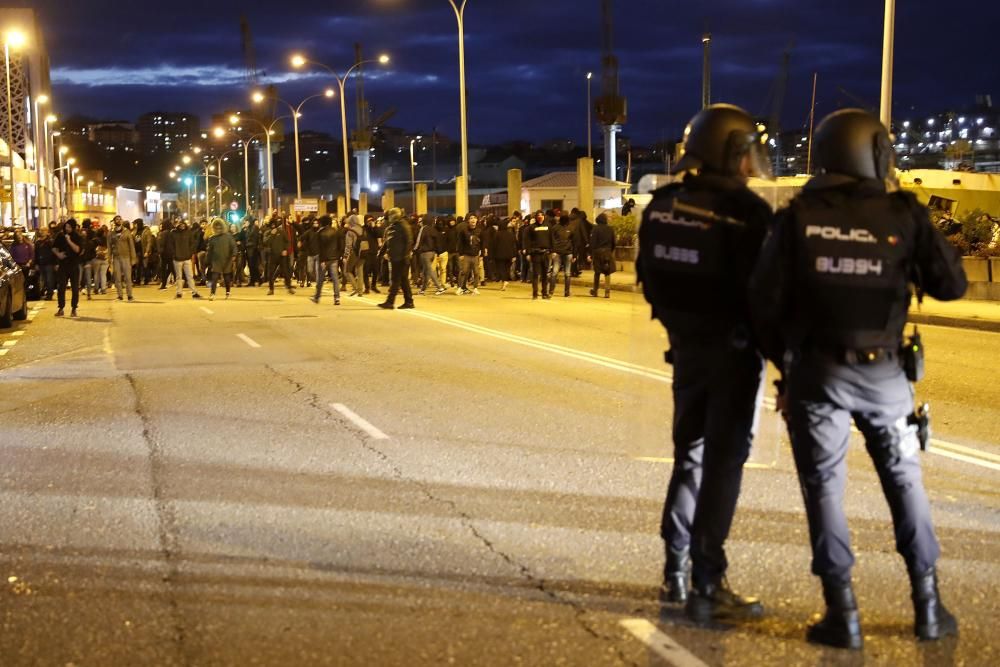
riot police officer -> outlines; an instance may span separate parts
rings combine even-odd
[[[939,552],[919,466],[917,428],[913,421],[913,393],[901,361],[904,327],[911,298],[910,284],[940,300],[960,299],[967,285],[958,253],[931,224],[927,212],[911,194],[894,191],[894,155],[889,133],[878,119],[862,110],[842,110],[826,118],[817,129],[814,152],[820,172],[778,217],[751,283],[751,302],[765,352],[784,371],[785,413],[808,518],[813,557],[812,572],[821,578],[827,610],[824,618],[807,630],[808,641],[855,650],[863,645],[857,606],[851,585],[852,553],[843,502],[850,423],[852,418],[863,435],[892,513],[897,549],[906,561],[912,585],[916,636],[927,641],[958,632],[956,620],[940,602],[935,567]]]
[[[748,458],[760,402],[764,362],[752,339],[745,287],[773,218],[771,208],[747,187],[747,178],[767,170],[766,153],[754,122],[742,108],[718,103],[703,110],[692,119],[685,132],[684,153],[674,172],[686,174],[682,181],[657,190],[645,211],[639,233],[638,276],[655,317],[667,328],[671,349],[666,358],[673,366],[674,417],[673,421],[674,463],[660,526],[666,553],[661,602],[686,602],[686,614],[700,624],[719,618],[737,619],[761,615],[761,602],[734,594],[725,578],[727,562],[723,546],[729,533],[741,485],[743,465]],[[689,596],[688,575],[693,585]]]

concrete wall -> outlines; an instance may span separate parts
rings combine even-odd
[[[1000,258],[987,258],[965,257],[962,262],[969,282],[969,288],[965,298],[975,300],[983,300],[1000,301]]]

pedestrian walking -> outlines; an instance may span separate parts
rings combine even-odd
[[[550,299],[548,272],[549,274],[549,260],[553,245],[552,232],[552,217],[540,211],[536,213],[534,222],[525,229],[525,253],[530,258],[531,268],[532,299],[537,301],[539,294],[539,283],[541,283],[542,299]]]
[[[570,219],[568,215],[562,215],[559,219],[559,223],[552,228],[552,241],[553,245],[551,259],[549,292],[554,295],[560,269],[564,274],[564,297],[570,297],[570,285],[573,263],[579,252],[576,232],[570,225]]]
[[[236,253],[236,242],[231,233],[227,231],[225,223],[221,218],[214,218],[211,224],[212,235],[206,240],[206,253],[205,260],[209,278],[208,284],[210,289],[209,299],[214,300],[220,276],[224,283],[226,300],[230,297]]]
[[[48,228],[43,226],[38,229],[34,242],[34,253],[36,264],[38,268],[40,281],[39,290],[44,300],[51,300],[55,291],[56,285],[55,271],[56,267],[56,258],[53,252],[53,238]]]
[[[58,318],[64,316],[64,311],[66,304],[65,291],[68,282],[71,288],[71,317],[76,317],[79,303],[79,279],[80,275],[79,264],[84,242],[77,229],[77,221],[71,217],[63,225],[60,233],[53,242],[53,252],[58,261],[57,272],[57,300],[58,308],[55,314]]]
[[[611,276],[616,270],[616,263],[614,255],[616,244],[615,232],[608,223],[608,216],[603,213],[597,217],[595,226],[592,231],[589,245],[592,255],[590,259],[594,269],[593,287],[590,291],[591,297],[597,297],[602,274],[604,276],[605,282],[604,298],[610,298],[611,292]]]
[[[112,267],[117,295],[119,301],[123,300],[123,293],[122,284],[125,283],[125,292],[129,302],[134,300],[132,289],[133,285],[132,280],[133,275],[132,268],[136,260],[135,241],[130,231],[120,217],[116,216],[113,221],[113,227],[108,236],[108,249]]]
[[[480,266],[479,261],[482,253],[481,238],[478,232],[478,218],[474,215],[470,215],[467,220],[456,227],[458,239],[458,250],[460,262],[459,284],[455,292],[460,295],[469,294],[479,294],[478,286],[481,280]],[[471,288],[469,287],[471,278]]]
[[[446,291],[439,279],[433,264],[437,255],[435,247],[435,233],[433,220],[429,217],[424,217],[416,237],[414,252],[419,256],[423,275],[423,281],[418,294],[423,295],[430,283],[434,284],[436,290],[435,294],[440,295]]]
[[[174,270],[174,261],[172,235],[173,223],[169,220],[164,220],[162,224],[156,239],[157,250],[160,260],[160,291],[166,291],[168,283],[168,278],[173,274],[175,282],[178,279]]]
[[[958,634],[957,622],[941,601],[936,566],[940,554],[920,467],[922,415],[914,414],[912,386],[923,375],[922,346],[915,342],[904,346],[904,330],[911,301],[910,284],[916,285],[918,304],[925,293],[943,302],[961,298],[968,287],[959,253],[931,223],[927,210],[912,193],[899,190],[895,180],[895,159],[890,132],[874,115],[854,108],[831,113],[816,129],[813,154],[819,172],[778,216],[774,233],[769,237],[751,282],[751,305],[766,355],[783,371],[779,404],[784,410],[806,511],[812,554],[812,573],[820,578],[827,611],[822,619],[807,629],[807,641],[842,648],[861,649],[863,638],[852,582],[853,557],[844,503],[851,421],[860,429],[892,514],[897,551],[904,559],[909,576],[914,614],[913,633],[922,641]]]
[[[365,259],[362,254],[367,248],[367,237],[363,226],[360,221],[360,217],[356,214],[348,216],[344,230],[344,263],[346,278],[352,289],[350,296],[355,297],[361,296],[364,291],[363,278],[365,267]]]
[[[334,225],[331,215],[324,215],[319,218],[320,229],[317,235],[318,261],[317,265],[315,294],[311,299],[314,303],[319,304],[321,300],[323,287],[325,280],[329,279],[332,284],[334,295],[334,306],[340,305],[340,278],[338,270],[338,264],[345,252],[345,235],[339,225]]]
[[[198,239],[194,230],[188,227],[187,221],[181,217],[176,227],[170,231],[170,247],[173,258],[173,270],[175,277],[176,299],[182,298],[182,287],[186,283],[192,294],[192,298],[197,299],[201,298],[196,285],[192,263],[197,247]]]
[[[278,271],[282,273],[286,289],[289,294],[295,294],[292,284],[291,259],[294,249],[294,243],[291,238],[290,232],[286,232],[287,225],[275,217],[271,219],[270,226],[263,241],[267,249],[269,266],[267,271],[268,275],[268,295],[274,295],[274,284]]]
[[[511,228],[509,220],[502,220],[499,224],[498,229],[493,239],[493,245],[490,251],[490,255],[493,261],[495,278],[501,282],[501,291],[505,291],[511,278],[511,266],[514,259],[517,255],[517,245],[515,233]]]
[[[107,288],[109,264],[108,230],[99,224],[90,228],[94,235],[94,258],[92,263],[93,269],[92,268],[95,291],[99,294],[103,295],[107,293]]]
[[[413,297],[408,277],[409,259],[413,250],[413,240],[409,226],[400,209],[394,208],[388,211],[386,215],[388,223],[385,229],[385,235],[384,242],[379,252],[383,256],[387,258],[390,264],[391,285],[385,301],[378,306],[385,309],[393,309],[396,296],[402,290],[404,302],[399,308],[404,309],[414,309]]]

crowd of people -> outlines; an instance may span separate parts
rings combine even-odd
[[[190,222],[184,217],[165,218],[158,227],[116,216],[107,224],[89,219],[52,223],[37,230],[32,241],[21,231],[16,231],[10,250],[15,261],[36,281],[40,299],[58,299],[57,317],[65,314],[67,289],[70,293],[70,315],[76,317],[81,295],[106,294],[112,285],[118,300],[134,301],[133,286],[157,284],[162,292],[173,286],[177,298],[182,298],[185,287],[195,299],[203,298],[199,287],[208,287],[209,299],[214,299],[221,284],[228,299],[233,287],[266,285],[270,296],[280,275],[287,292],[294,294],[296,287],[314,289],[312,300],[319,304],[325,282],[333,284],[334,305],[340,305],[342,290],[354,297],[390,289],[382,308],[393,308],[396,296],[402,291],[402,308],[414,308],[413,293],[443,295],[451,289],[458,295],[477,295],[480,287],[493,282],[505,291],[512,280],[531,284],[533,299],[551,299],[562,273],[563,296],[570,297],[571,279],[588,269],[593,271],[592,297],[598,297],[604,276],[604,298],[610,298],[610,276],[615,270],[615,234],[603,214],[592,224],[583,211],[537,211],[533,216],[444,216],[408,215],[395,207],[379,217],[352,213],[339,219],[329,215],[288,216],[275,213],[262,223],[250,215],[238,226],[217,218]]]

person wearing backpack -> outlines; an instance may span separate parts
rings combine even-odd
[[[365,269],[365,258],[362,252],[367,252],[368,248],[367,236],[357,214],[353,214],[346,219],[345,234],[345,249],[344,260],[345,276],[352,289],[351,297],[358,297],[364,293],[363,276]]]

